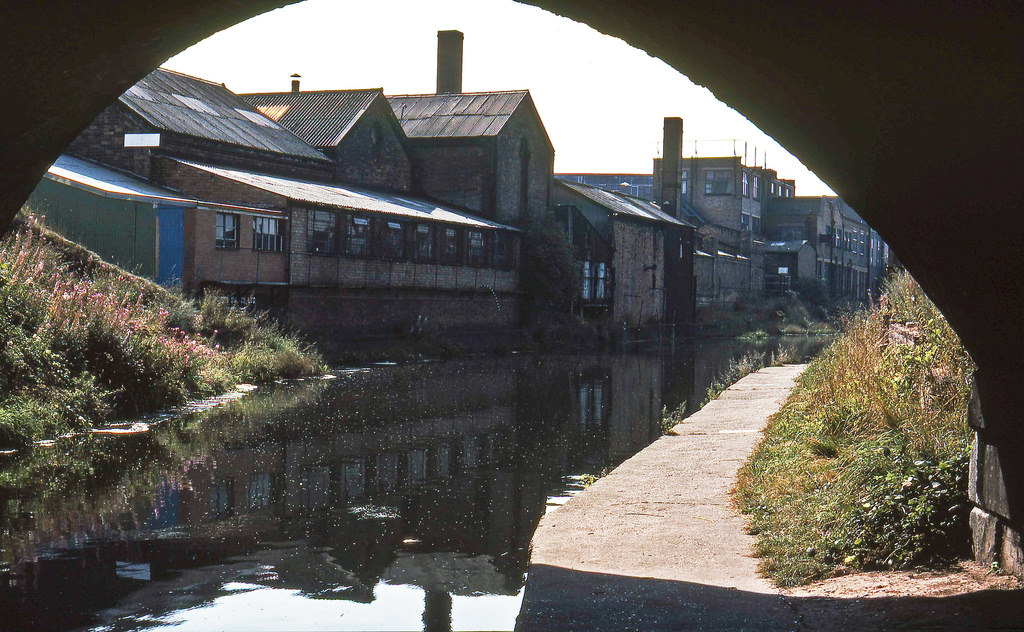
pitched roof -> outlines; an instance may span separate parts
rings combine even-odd
[[[195,206],[195,200],[152,184],[139,178],[87,160],[61,154],[45,175],[48,179],[106,197],[176,206]]]
[[[459,138],[497,135],[518,107],[529,94],[527,90],[517,91],[419,95],[388,96],[388,99],[408,138]]]
[[[681,221],[664,212],[654,203],[619,192],[606,190],[591,185],[555,179],[556,184],[563,186],[585,197],[594,203],[614,213],[627,215],[644,220],[693,227],[689,223]]]
[[[222,85],[164,69],[158,68],[127,90],[120,98],[121,102],[153,126],[165,131],[276,153],[315,159],[328,160],[324,155],[291,132],[269,119]]]
[[[332,147],[338,145],[377,97],[384,96],[381,88],[374,89],[242,94],[242,98],[262,113],[288,129],[314,147]]]
[[[393,193],[380,192],[347,185],[329,184],[270,175],[247,171],[217,167],[178,159],[183,164],[225,178],[279,195],[292,200],[344,209],[381,213],[414,219],[439,221],[482,228],[501,229],[519,232],[517,229],[429,201]]]

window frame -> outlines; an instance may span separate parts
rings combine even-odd
[[[742,174],[741,187],[742,185],[742,193],[743,197],[750,197],[750,187],[749,176],[748,172],[744,170]]]
[[[217,212],[215,220],[215,246],[217,249],[234,250],[238,250],[240,246],[240,224],[239,214],[235,213]],[[226,236],[227,230],[226,221],[229,217],[232,220],[234,237],[229,240]]]
[[[439,259],[442,263],[450,265],[458,265],[460,262],[460,231],[457,227],[451,226],[444,226],[439,232],[440,247],[438,254]],[[451,249],[448,248],[451,244]]]
[[[377,254],[380,258],[392,260],[400,260],[405,258],[405,231],[402,222],[386,219],[379,219],[377,223],[377,239],[375,240],[377,245]]]
[[[357,257],[366,257],[370,256],[371,250],[371,223],[369,218],[349,213],[346,217],[344,235],[345,243],[343,251],[346,256]],[[361,250],[357,251],[352,250],[357,238],[361,240]],[[362,235],[357,235],[355,231],[359,231]],[[362,227],[361,231],[356,227]]]
[[[268,252],[284,252],[284,229],[285,223],[283,218],[260,216],[252,216],[253,223],[253,250]],[[259,224],[267,223],[271,226],[275,226],[276,232],[271,233],[261,231]]]
[[[705,169],[705,196],[729,196],[734,195],[734,169],[729,168],[727,169]],[[718,183],[724,183],[724,187],[719,187]],[[724,190],[716,190],[720,188],[724,188]]]
[[[482,229],[467,229],[463,231],[465,247],[465,255],[464,259],[466,265],[478,267],[486,266],[488,261],[487,242],[487,233]],[[479,246],[473,244],[474,235],[478,235],[480,239]],[[474,249],[479,247],[478,255],[474,254]]]
[[[436,238],[434,226],[428,223],[416,223],[411,225],[411,248],[410,248],[413,260],[417,262],[433,262],[435,259],[435,244]],[[426,228],[425,239],[421,239],[422,229]],[[428,251],[425,253],[421,252],[424,248]]]
[[[339,235],[338,233],[339,214],[334,211],[323,209],[309,209],[307,216],[307,253],[321,255],[337,255]],[[316,223],[329,217],[326,229],[322,231],[316,229]],[[327,235],[323,243],[323,248],[319,248],[315,237],[318,233]]]

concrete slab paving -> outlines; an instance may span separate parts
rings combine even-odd
[[[516,630],[794,630],[797,626],[795,613],[766,579],[760,578],[752,551],[754,537],[746,533],[744,520],[729,497],[738,470],[758,442],[768,417],[779,409],[805,365],[765,368],[740,380],[718,398],[674,428],[675,435],[665,435],[542,520],[533,539],[531,562],[522,612]]]

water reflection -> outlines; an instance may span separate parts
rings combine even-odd
[[[512,629],[521,601],[531,536],[549,504],[579,488],[579,475],[614,466],[658,437],[662,407],[696,409],[717,372],[747,349],[735,343],[708,343],[669,354],[488,359],[340,372],[337,379],[260,388],[255,394],[207,413],[188,415],[141,435],[64,438],[56,447],[5,463],[0,478],[0,628],[190,629]]]

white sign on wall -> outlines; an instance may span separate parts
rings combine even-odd
[[[135,133],[126,133],[124,136],[124,147],[160,147],[160,134],[158,133],[143,134]]]
[[[787,267],[779,267],[778,270],[778,274],[789,274],[789,268]]]

